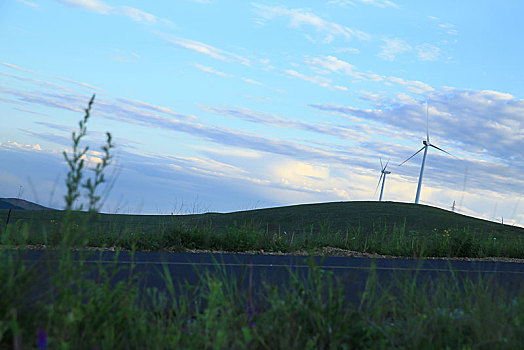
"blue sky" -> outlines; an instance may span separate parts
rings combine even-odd
[[[402,166],[396,166],[420,148],[426,133],[426,100],[428,104],[430,141],[454,155],[449,156],[434,149],[429,150],[420,203],[450,209],[454,200],[460,213],[520,225],[524,224],[524,203],[520,203],[524,182],[524,102],[521,34],[524,30],[520,15],[524,10],[522,1],[402,1],[398,0],[258,1],[185,0],[148,2],[121,0],[7,0],[0,3],[0,118],[3,123],[0,132],[0,197],[20,197],[58,208],[62,207],[66,167],[61,151],[70,148],[70,134],[80,120],[91,94],[97,94],[86,140],[92,150],[87,159],[91,165],[97,162],[105,131],[112,132],[116,145],[115,181],[104,202],[104,212],[161,214],[212,211],[223,212],[302,203],[379,199],[375,191],[380,173],[380,158],[391,161],[383,200],[409,202],[414,200],[421,160],[421,153]]]

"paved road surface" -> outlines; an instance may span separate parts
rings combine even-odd
[[[102,252],[93,252],[85,256],[76,255],[75,260],[81,260],[89,265],[101,264],[110,267],[118,266],[121,270],[116,274],[116,279],[124,279],[128,277],[131,264],[134,264],[133,273],[141,276],[141,286],[147,288],[155,287],[160,290],[165,290],[163,271],[166,266],[174,282],[186,282],[193,286],[198,282],[200,274],[207,270],[214,274],[224,271],[233,279],[238,280],[240,285],[247,286],[250,274],[252,278],[252,287],[255,292],[263,290],[262,283],[283,285],[289,278],[289,271],[295,271],[302,277],[311,269],[308,263],[309,258],[302,256],[280,255],[222,254],[143,252],[130,253],[121,251],[118,256],[113,252],[106,251]],[[524,264],[520,263],[483,261],[431,260],[382,258],[378,259],[339,257],[315,257],[315,264],[321,266],[323,270],[332,272],[341,282],[348,299],[354,302],[358,301],[373,265],[379,281],[385,284],[392,279],[412,279],[416,274],[420,282],[444,276],[456,276],[461,281],[465,276],[475,280],[479,278],[493,279],[494,286],[498,288],[503,286],[516,293],[523,287],[524,277]],[[23,252],[23,260],[34,263],[44,271],[50,261],[52,266],[56,255],[51,251],[42,251],[34,250]]]

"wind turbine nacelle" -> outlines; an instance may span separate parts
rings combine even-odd
[[[391,172],[389,171],[383,171],[383,173],[387,175],[387,174],[391,174]]]
[[[430,143],[428,141],[424,140],[423,139],[423,144],[426,146],[430,146]]]

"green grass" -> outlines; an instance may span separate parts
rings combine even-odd
[[[365,231],[385,228],[402,227],[408,232],[429,232],[435,228],[448,229],[465,229],[474,233],[515,234],[524,234],[524,228],[500,224],[459,214],[433,207],[408,203],[384,202],[335,202],[331,203],[309,204],[226,213],[213,213],[182,215],[145,215],[99,214],[97,218],[97,226],[122,231],[134,229],[139,229],[148,233],[156,233],[164,227],[189,226],[202,226],[211,225],[214,231],[220,232],[236,223],[254,223],[262,229],[274,232],[298,233],[313,226],[315,231],[328,228],[334,232],[349,229]],[[12,212],[11,222],[22,220],[31,224],[31,228],[39,229],[43,226],[49,227],[50,220],[59,220],[63,214],[59,211],[30,211],[16,210]],[[0,218],[7,218],[7,210],[0,210]]]
[[[112,276],[107,266],[93,267],[99,276],[95,281],[83,278],[88,267],[71,263],[66,252],[51,278],[52,283],[43,298],[29,303],[31,288],[39,279],[12,251],[0,249],[0,259],[12,258],[11,262],[0,266],[0,344],[0,348],[29,349],[40,338],[46,338],[48,349],[245,349],[339,349],[343,348],[432,349],[456,348],[465,349],[519,349],[524,339],[524,294],[506,291],[487,279],[476,280],[460,279],[452,275],[426,281],[419,277],[397,279],[384,284],[372,269],[360,301],[349,303],[345,300],[343,288],[332,274],[311,263],[305,276],[291,270],[289,282],[276,285],[265,284],[261,289],[243,289],[219,265],[216,272],[201,271],[198,285],[183,287],[186,293],[175,294],[176,283],[165,269],[166,293],[153,289],[148,290],[148,307],[140,299],[136,275],[111,285]]]
[[[524,258],[524,229],[468,217],[432,207],[402,203],[356,202],[339,202],[254,210],[224,214],[204,214],[165,216],[102,214],[75,212],[75,222],[70,223],[72,232],[89,223],[89,229],[80,245],[92,247],[118,247],[123,249],[183,251],[190,249],[205,249],[238,252],[253,250],[292,252],[300,250],[312,250],[328,247],[338,248],[367,253],[411,257],[497,257]],[[61,240],[64,211],[12,211],[10,223],[3,231],[1,244],[55,246]]]

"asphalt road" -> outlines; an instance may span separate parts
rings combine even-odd
[[[82,262],[89,266],[100,264],[111,269],[118,269],[114,281],[128,279],[132,266],[132,274],[139,277],[141,289],[156,288],[161,291],[166,291],[164,272],[167,271],[177,286],[184,284],[196,285],[204,272],[209,271],[211,275],[225,274],[245,288],[250,285],[254,293],[264,291],[264,285],[275,285],[284,286],[290,277],[290,272],[296,272],[304,281],[311,270],[312,258],[302,256],[282,255],[224,254],[146,252],[120,252],[117,256],[116,252],[105,251],[101,252],[74,253],[75,262]],[[358,302],[371,270],[375,270],[379,283],[386,286],[390,281],[404,279],[412,280],[416,276],[419,284],[442,277],[456,278],[459,282],[466,278],[476,281],[480,279],[491,280],[493,288],[505,288],[512,293],[518,293],[524,285],[524,263],[484,261],[434,260],[389,258],[372,259],[368,258],[332,257],[314,257],[314,264],[325,271],[330,271],[341,283],[338,287],[343,288],[349,301]],[[52,251],[32,250],[22,252],[22,260],[37,268],[45,274],[53,270],[56,262],[56,254]],[[96,278],[97,273],[92,273],[86,278]],[[178,292],[184,288],[179,286]]]

